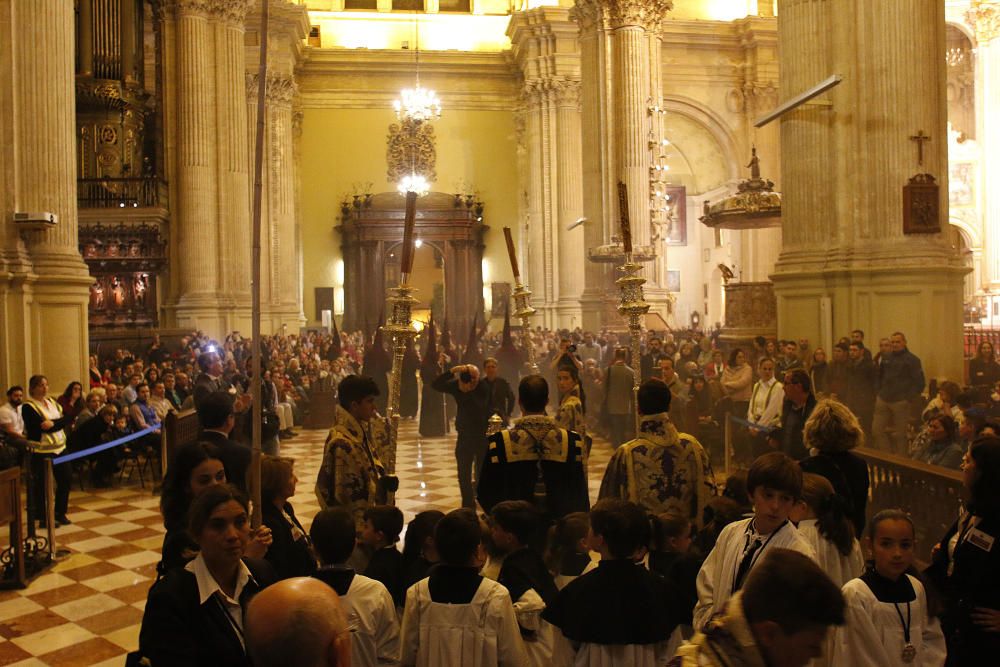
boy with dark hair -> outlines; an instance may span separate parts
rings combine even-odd
[[[206,394],[196,407],[196,411],[203,430],[199,438],[216,446],[219,450],[226,474],[227,481],[246,493],[248,489],[248,471],[251,461],[251,450],[230,437],[236,425],[233,396],[224,391],[216,391]]]
[[[508,590],[500,584],[480,576],[478,571],[484,560],[482,527],[474,511],[469,509],[459,509],[449,513],[437,523],[433,537],[442,561],[431,570],[430,576],[411,586],[407,592],[402,622],[402,640],[401,663],[406,666],[421,664],[433,664],[437,667],[523,667],[528,660],[520,634]]]
[[[560,591],[555,600],[542,614],[542,618],[560,629],[575,653],[574,664],[606,664],[637,665],[664,664],[669,637],[678,623],[677,595],[662,577],[647,570],[633,559],[643,545],[641,526],[646,523],[646,515],[637,504],[616,499],[605,499],[598,502],[590,512],[589,548],[600,553],[601,559],[596,569],[577,578]]]
[[[372,378],[349,375],[338,384],[338,405],[335,410],[336,416],[335,425],[330,431],[325,445],[323,460],[317,476],[316,493],[322,508],[340,506],[348,508],[355,518],[356,529],[359,535],[365,526],[365,511],[377,502],[380,495],[379,479],[384,473],[384,468],[375,453],[368,424],[376,413],[375,398],[380,391]]]
[[[403,603],[403,593],[401,585],[402,571],[402,555],[396,547],[403,524],[403,514],[398,508],[386,505],[379,505],[368,508],[364,514],[365,526],[360,539],[373,554],[364,571],[365,575],[384,584],[392,596],[396,606],[401,607]]]
[[[697,584],[699,601],[694,610],[694,629],[702,631],[714,615],[723,612],[729,599],[742,588],[750,571],[771,548],[793,549],[815,560],[816,556],[812,548],[799,534],[796,528],[788,519],[788,514],[801,495],[802,485],[802,471],[796,462],[783,453],[773,452],[758,457],[751,466],[747,476],[747,492],[754,509],[754,516],[728,525],[722,530],[715,545],[699,572]]]
[[[356,534],[353,516],[347,509],[338,507],[322,510],[316,515],[310,529],[310,535],[321,565],[313,576],[333,588],[340,597],[347,619],[350,632],[353,665],[399,664],[399,626],[395,606],[390,593],[381,582],[359,574],[347,564],[355,548]]]
[[[792,550],[778,548],[770,550],[748,577],[744,588],[730,599],[723,613],[711,621],[705,630],[679,649],[677,658],[669,664],[678,667],[697,667],[705,665],[770,665],[774,667],[802,667],[821,655],[829,627],[843,625],[845,621],[845,602],[841,592],[820,567],[809,558]]]
[[[540,554],[530,547],[537,541],[540,529],[540,518],[536,509],[526,501],[513,500],[501,502],[494,506],[492,516],[491,538],[498,552],[504,555],[497,581],[507,588],[511,596],[523,639],[532,665],[547,665],[552,657],[553,644],[551,626],[540,619],[540,615],[546,606],[553,603],[558,593],[554,580]]]

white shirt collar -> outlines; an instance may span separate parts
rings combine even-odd
[[[769,381],[760,380],[759,382],[762,387],[771,387],[776,381],[777,383],[777,378],[773,376],[772,377]]]
[[[252,575],[244,563],[240,561],[234,597],[230,598],[221,588],[210,572],[201,553],[185,566],[185,570],[191,572],[195,575],[199,592],[200,604],[204,604],[217,591],[223,600],[231,604],[239,605],[239,599],[247,583],[252,580]]]

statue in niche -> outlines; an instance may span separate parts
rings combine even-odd
[[[146,294],[148,287],[148,278],[144,275],[139,275],[135,277],[133,287],[135,304],[137,308],[145,308],[146,300]]]
[[[750,161],[747,166],[751,171],[751,180],[759,180],[761,176],[760,177],[760,172],[759,159],[756,153],[755,145],[752,149],[752,156]]]
[[[105,296],[103,287],[99,281],[95,281],[95,282],[90,289],[91,303],[93,308],[97,310],[103,309],[105,306]]]
[[[111,290],[113,308],[119,309],[123,308],[125,303],[125,291],[119,276],[115,276],[112,280],[112,288]]]

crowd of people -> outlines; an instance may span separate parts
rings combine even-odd
[[[169,349],[157,339],[139,354],[122,349],[91,362],[90,391],[75,382],[55,401],[42,375],[10,390],[0,420],[8,438],[31,442],[35,460],[160,425],[169,411],[194,407],[203,428],[200,439],[175,451],[162,486],[161,507],[166,531],[157,581],[147,597],[138,654],[158,664],[229,665],[540,665],[544,664],[727,665],[974,664],[1000,647],[1000,569],[991,546],[1000,531],[1000,439],[992,421],[1000,368],[988,343],[981,345],[966,387],[947,380],[926,386],[920,362],[896,332],[872,355],[860,330],[836,344],[831,360],[804,341],[761,341],[723,353],[711,334],[646,335],[638,364],[615,333],[531,332],[538,373],[528,366],[508,333],[471,337],[464,349],[430,327],[405,355],[403,418],[417,418],[423,435],[444,435],[454,422],[461,510],[419,512],[404,529],[404,515],[388,502],[399,483],[383,466],[388,356],[378,336],[366,346],[363,334],[278,336],[262,339],[262,395],[273,420],[261,469],[263,525],[250,528],[248,427],[251,342],[234,334],[221,344],[195,333]],[[892,509],[867,518],[868,469],[852,450],[867,441],[888,452],[907,453],[928,464],[961,467],[966,493],[962,514],[934,548],[931,565],[919,572],[914,549],[920,518]],[[305,530],[290,501],[298,485],[294,461],[280,455],[280,445],[319,397],[338,403],[315,486],[322,508]],[[722,455],[721,424],[734,415],[741,424],[735,447],[747,456],[748,470],[721,479],[711,463]],[[594,435],[608,437],[614,449],[596,499],[589,496],[586,469]],[[56,522],[67,523],[68,472],[57,467]],[[97,482],[106,484],[119,462],[104,452]],[[487,433],[492,414],[507,428]]]

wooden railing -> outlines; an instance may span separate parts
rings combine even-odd
[[[179,412],[169,412],[163,422],[161,445],[161,474],[165,476],[168,463],[172,458],[175,451],[180,447],[191,442],[196,442],[201,429],[199,420],[194,409],[190,409]]]
[[[938,542],[958,516],[963,495],[962,475],[959,471],[923,463],[906,457],[866,448],[859,448],[854,452],[868,463],[870,485],[868,509],[868,519],[883,509],[901,509],[909,513],[914,519],[917,535],[916,551],[917,559],[925,563],[929,562],[931,549]]]

